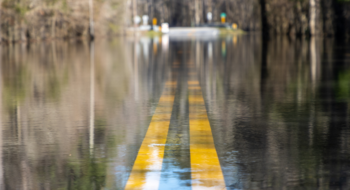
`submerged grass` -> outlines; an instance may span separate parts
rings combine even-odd
[[[245,31],[241,30],[242,29],[238,29],[222,28],[218,28],[220,32],[220,36],[235,35],[240,35],[245,34]]]
[[[156,37],[162,36],[164,34],[162,32],[156,31],[149,31],[145,32],[145,34],[146,36],[151,38]]]

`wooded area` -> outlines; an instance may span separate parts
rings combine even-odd
[[[93,31],[98,35],[109,35],[125,33],[125,29],[133,26],[133,15],[147,15],[151,18],[157,18],[160,23],[166,22],[173,26],[193,26],[202,23],[208,23],[206,16],[209,11],[213,16],[212,22],[220,22],[220,13],[226,13],[228,23],[237,23],[239,28],[248,31],[263,31],[267,33],[286,34],[291,36],[314,35],[330,35],[343,36],[349,33],[350,11],[350,5],[348,0],[191,0],[109,0],[2,0],[0,13],[1,23],[1,39],[5,41],[21,41],[54,38],[68,38],[86,36]],[[95,23],[94,28],[89,29]],[[153,19],[149,19],[150,24]]]
[[[124,15],[128,15],[128,10],[123,0],[44,0],[2,0],[1,5],[0,17],[1,25],[1,36],[3,41],[13,42],[14,41],[27,41],[60,38],[65,39],[85,36],[89,36],[90,32],[95,32],[100,35],[112,35],[120,32],[124,26]],[[96,23],[92,29],[95,30],[89,30],[91,24]]]
[[[206,12],[213,12],[213,22],[220,22],[220,13],[227,13],[227,22],[232,23],[237,23],[240,28],[247,31],[254,31],[265,30],[266,32],[273,33],[293,35],[317,34],[332,35],[336,33],[341,34],[348,34],[350,18],[350,5],[348,0],[194,0],[190,1],[184,0],[175,1],[171,0],[135,0],[137,3],[137,11],[140,15],[147,14],[156,17],[162,22],[168,22],[172,26],[192,26],[199,23],[207,23]]]

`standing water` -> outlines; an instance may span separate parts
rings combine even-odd
[[[1,47],[0,106],[0,189],[195,189],[350,189],[350,47],[332,39],[295,40],[284,38],[263,40],[256,34],[215,38],[172,38],[167,36],[151,38],[98,40],[92,45],[84,41],[19,44]]]

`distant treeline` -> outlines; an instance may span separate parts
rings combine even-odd
[[[248,31],[264,31],[265,34],[272,33],[294,36],[301,36],[310,34],[343,37],[350,33],[350,0],[93,0],[93,18],[95,22],[94,28],[97,35],[110,35],[125,32],[127,28],[133,25],[133,16],[149,15],[149,25],[153,18],[158,18],[158,23],[167,22],[172,26],[193,26],[197,24],[212,22],[220,22],[220,13],[226,13],[228,23],[237,23],[239,28]],[[66,38],[88,36],[89,26],[89,0],[0,0],[0,33],[2,41],[10,42],[57,38]],[[214,16],[210,22],[207,18],[208,11]]]
[[[213,18],[212,22],[220,22],[220,14],[224,12],[227,16],[227,22],[233,23],[237,23],[240,28],[249,31],[256,31],[263,30],[270,33],[288,34],[294,36],[299,35],[318,34],[333,35],[337,33],[342,34],[349,33],[350,13],[350,7],[349,0],[175,0],[137,0],[137,13],[140,15],[147,14],[152,17],[156,17],[162,22],[168,22],[172,26],[190,26],[195,24],[208,22],[206,15],[208,11],[213,13]]]
[[[31,41],[34,40],[45,40],[55,38],[60,38],[64,39],[88,36],[89,28],[89,0],[0,0],[1,5],[0,10],[1,38],[3,42]],[[94,28],[97,35],[108,35],[116,33],[120,33],[125,19],[124,15],[128,15],[126,7],[125,0],[92,0],[93,17],[96,23]]]

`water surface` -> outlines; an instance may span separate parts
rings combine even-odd
[[[153,122],[168,121],[166,133],[160,132],[157,127],[154,132],[165,136],[160,143],[150,143],[146,147],[154,161],[147,164],[144,174],[140,189],[195,189],[199,186],[216,188],[209,181],[220,182],[220,173],[214,176],[204,175],[212,170],[202,164],[197,169],[194,164],[195,148],[212,142],[213,149],[207,150],[216,152],[211,163],[215,162],[216,154],[224,185],[228,189],[350,189],[350,49],[349,45],[330,39],[295,40],[284,38],[261,39],[259,35],[245,35],[214,38],[170,38],[166,36],[154,38],[118,38],[107,40],[98,40],[92,44],[82,41],[19,44],[1,47],[0,106],[1,133],[0,138],[0,189],[122,189],[126,187]],[[194,119],[207,120],[210,131],[204,140],[195,138],[190,124]]]

